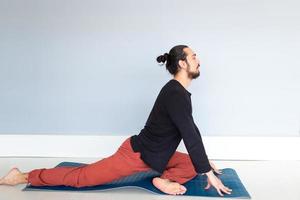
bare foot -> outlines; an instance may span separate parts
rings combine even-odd
[[[153,185],[161,191],[168,194],[174,195],[183,194],[185,193],[187,189],[182,185],[176,182],[173,182],[167,179],[163,179],[158,177],[154,177],[152,181]]]
[[[8,185],[13,186],[18,184],[27,183],[27,179],[28,175],[29,174],[23,173],[17,168],[12,168],[8,173],[7,175],[0,179],[0,185]]]

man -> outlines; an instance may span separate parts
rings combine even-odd
[[[153,178],[152,183],[161,191],[171,195],[184,194],[187,189],[182,185],[193,178],[198,174],[207,175],[208,184],[205,189],[207,189],[212,185],[222,197],[222,192],[230,194],[232,190],[221,183],[220,179],[212,172],[221,173],[207,157],[199,130],[193,120],[192,113],[191,94],[187,89],[193,79],[196,79],[200,74],[199,68],[200,64],[195,53],[187,46],[183,45],[179,45],[172,48],[169,52],[156,58],[159,63],[166,63],[166,69],[175,77],[164,85],[159,94],[148,118],[145,126],[138,135],[134,135],[126,139],[120,146],[115,154],[91,164],[85,166],[75,167],[62,167],[47,169],[35,169],[27,173],[23,173],[16,168],[14,168],[5,176],[0,180],[0,184],[11,185],[15,185],[23,183],[29,183],[37,186],[50,185],[64,185],[76,187],[80,187],[104,184],[131,174],[152,169],[161,173],[161,176]],[[188,154],[176,151],[181,139],[184,141]]]

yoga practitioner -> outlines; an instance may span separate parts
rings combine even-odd
[[[122,143],[114,154],[101,160],[95,162],[84,166],[74,167],[64,167],[35,169],[27,173],[21,172],[18,168],[14,168],[9,171],[7,175],[0,179],[0,185],[14,185],[28,183],[34,186],[50,186],[61,185],[77,187],[91,186],[104,184],[131,174],[152,169],[160,173],[161,177],[155,177],[152,181],[153,185],[163,192],[171,195],[184,194],[187,189],[182,185],[196,176],[197,174],[206,175],[208,183],[205,189],[209,189],[212,185],[222,197],[224,193],[230,194],[232,190],[224,185],[221,181],[214,173],[221,174],[221,172],[207,157],[200,133],[192,117],[192,111],[191,94],[187,89],[193,79],[196,79],[200,74],[199,68],[200,64],[195,53],[187,46],[183,45],[179,45],[172,48],[169,52],[157,57],[158,63],[166,64],[166,68],[174,77],[165,84],[158,95],[156,100],[144,127],[138,135],[133,135],[129,137]],[[176,150],[182,138],[188,153],[188,154],[176,151]]]

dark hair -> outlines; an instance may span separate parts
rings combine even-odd
[[[188,48],[188,46],[184,45],[176,45],[178,46],[174,46],[169,52],[170,53],[166,53],[157,57],[157,62],[160,63],[164,64],[166,61],[166,68],[171,74],[175,75],[179,70],[179,61],[181,60],[185,60],[187,55],[185,53],[183,50],[184,48]]]

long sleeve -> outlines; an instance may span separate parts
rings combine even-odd
[[[208,160],[202,140],[200,133],[194,122],[192,115],[192,108],[191,101],[189,96],[177,90],[173,90],[169,95],[168,100],[166,104],[167,111],[172,121],[175,125],[179,131],[193,164],[195,169],[197,173],[205,173],[211,170],[211,167]]]

